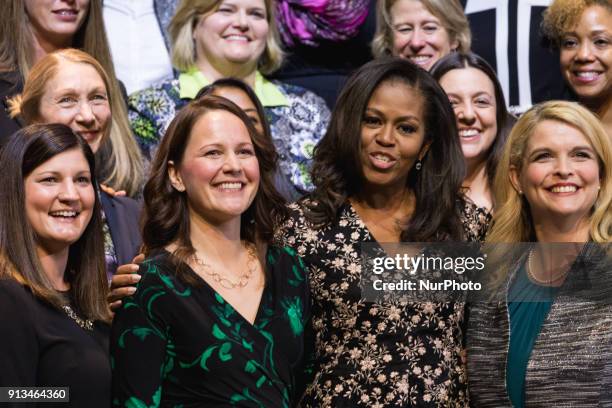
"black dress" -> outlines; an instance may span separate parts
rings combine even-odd
[[[108,349],[109,328],[106,324],[95,322],[93,331],[88,331],[81,327],[63,311],[55,308],[35,297],[28,289],[12,279],[2,279],[0,283],[0,354],[0,386],[69,387],[70,403],[48,403],[40,404],[45,407],[108,407],[110,403],[111,374]],[[36,406],[32,404],[17,403],[15,407]]]
[[[301,363],[304,344],[304,329],[309,312],[308,289],[303,265],[291,248],[269,248],[267,255],[267,280],[254,324],[249,323],[227,302],[190,268],[186,271],[201,284],[191,286],[176,278],[172,255],[165,251],[146,260],[141,267],[142,277],[134,296],[125,300],[113,323],[111,339],[111,353],[114,361],[113,376],[113,406],[154,407],[289,407],[296,396],[295,375],[302,372]]]

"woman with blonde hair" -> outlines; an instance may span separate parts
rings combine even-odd
[[[108,75],[108,91],[113,97],[113,114],[109,139],[112,146],[107,158],[101,163],[100,172],[106,175],[101,182],[117,190],[124,190],[130,195],[137,195],[143,183],[142,159],[138,148],[132,137],[127,116],[127,109],[121,97],[122,91],[116,78],[102,19],[101,0],[82,0],[71,2],[45,2],[29,0],[16,0],[7,2],[0,9],[0,18],[3,23],[0,27],[0,98],[5,107],[0,114],[0,146],[6,137],[21,127],[20,121],[9,117],[7,101],[22,92],[24,83],[34,64],[51,52],[71,47],[85,51],[98,61]]]
[[[612,136],[612,2],[608,0],[555,0],[546,11],[544,16],[543,27],[545,33],[560,50],[560,63],[563,76],[577,100],[599,116],[611,138]]]
[[[376,58],[388,55],[393,55],[408,59],[423,68],[428,70],[441,58],[453,51],[465,53],[469,52],[471,47],[471,34],[469,23],[461,5],[458,0],[381,0],[377,2],[376,31],[372,44],[372,53]]]
[[[108,151],[112,151],[115,147],[109,137],[117,104],[118,95],[113,94],[109,78],[103,68],[94,58],[82,51],[68,48],[51,53],[41,59],[30,71],[22,94],[10,100],[11,114],[28,124],[37,123],[60,123],[68,126],[88,143],[96,156],[96,163],[104,164],[108,162]],[[128,197],[114,197],[102,191],[100,195],[104,218],[105,246],[107,261],[107,270],[110,277],[118,266],[130,262],[137,251],[140,241],[138,218],[140,207],[136,201]],[[103,171],[95,175],[99,182],[107,181],[111,177]],[[137,191],[138,186],[134,186],[129,192]],[[110,185],[117,189],[123,185]]]
[[[609,402],[609,386],[605,385],[605,371],[609,370],[612,308],[608,300],[612,286],[610,278],[612,225],[612,142],[599,121],[589,110],[573,102],[553,101],[534,106],[519,119],[510,135],[495,178],[495,196],[498,207],[486,242],[505,248],[501,271],[495,278],[493,297],[489,302],[474,304],[470,311],[467,345],[469,384],[472,404],[479,407],[532,406],[542,403],[552,406],[600,406]]]
[[[296,188],[303,191],[312,188],[309,171],[313,148],[324,134],[329,118],[329,111],[322,98],[300,87],[268,80],[264,77],[281,66],[283,54],[279,44],[274,17],[274,3],[270,0],[183,0],[179,5],[169,27],[172,43],[172,63],[179,73],[177,78],[167,80],[130,96],[129,103],[131,125],[146,159],[151,160],[170,122],[178,110],[194,97],[201,88],[220,78],[233,77],[242,80],[252,87],[265,108],[270,123],[273,140],[280,157],[279,167]]]

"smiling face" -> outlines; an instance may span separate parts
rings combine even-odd
[[[416,161],[424,155],[425,126],[424,117],[424,98],[420,92],[400,81],[388,80],[380,84],[372,94],[363,117],[361,129],[361,160],[366,183],[370,188],[391,187],[401,189],[405,188],[409,173]]]
[[[566,33],[561,40],[561,47],[560,60],[562,72],[565,79],[580,98],[584,100],[608,101],[612,94],[612,12],[607,8],[595,5],[585,9],[573,31]]]
[[[68,46],[72,45],[72,39],[84,21],[89,9],[90,0],[25,0],[25,7],[30,24],[36,37],[46,42],[50,42],[57,45]]]
[[[529,204],[533,220],[554,220],[570,217],[577,220],[587,220],[597,198],[600,184],[600,172],[597,155],[592,146],[580,130],[561,122],[546,120],[536,126],[527,144],[520,173],[514,168],[511,172],[511,178],[515,188],[523,192]]]
[[[39,250],[49,253],[54,253],[62,250],[78,240],[85,230],[92,216],[95,200],[95,194],[92,182],[92,177],[88,163],[82,152],[78,149],[73,149],[57,155],[34,169],[24,180],[25,190],[26,216],[35,234]]]
[[[240,219],[240,215],[247,210],[253,201],[258,189],[260,176],[259,165],[249,133],[245,125],[237,116],[222,110],[215,110],[206,113],[197,120],[190,133],[181,164],[177,167],[170,163],[169,174],[172,185],[178,190],[187,193],[190,216],[192,220],[199,218],[214,224]]]
[[[440,78],[439,83],[447,94],[453,108],[457,121],[459,137],[465,159],[469,163],[482,163],[486,161],[488,154],[497,134],[496,103],[494,85],[487,75],[479,69],[469,67],[467,68],[450,70]]]
[[[204,60],[214,66],[222,69],[235,64],[248,64],[254,71],[260,58],[264,52],[269,29],[266,6],[263,0],[223,0],[217,10],[208,15],[200,17],[199,21],[194,29],[193,35],[196,45],[197,61]]]
[[[418,0],[397,0],[390,9],[390,14],[392,21],[393,38],[392,55],[407,58],[421,67],[428,70],[441,58],[458,47],[458,41],[452,41],[448,32],[439,19],[429,12],[425,6]]]
[[[108,133],[111,122],[111,113],[106,86],[97,71],[90,64],[61,61],[58,66],[56,74],[47,84],[40,102],[38,121],[42,123],[58,123],[67,125],[87,142],[94,153],[97,151],[104,136]]]

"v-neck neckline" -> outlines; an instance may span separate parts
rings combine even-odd
[[[255,329],[263,311],[264,303],[264,298],[269,290],[269,281],[266,280],[259,300],[255,317],[252,323],[244,315],[237,310],[235,306],[216,290],[186,262],[185,262],[188,272],[196,276],[199,281],[203,283],[203,287],[208,290],[213,298],[217,296],[235,312],[237,316],[245,322],[251,327]],[[264,277],[266,274],[267,262],[263,265],[264,271]],[[172,258],[174,256],[169,251],[165,250]]]

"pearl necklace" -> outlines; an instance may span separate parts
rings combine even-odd
[[[557,276],[551,276],[551,278],[547,280],[538,279],[533,272],[532,260],[534,251],[530,250],[527,260],[527,274],[529,278],[537,284],[545,286],[549,286],[556,282],[564,276],[564,272],[563,272]]]
[[[243,288],[247,285],[255,270],[257,263],[257,257],[254,245],[248,245],[246,248],[248,253],[247,270],[241,275],[239,277],[237,281],[233,281],[224,275],[212,269],[212,267],[208,264],[195,253],[193,254],[192,258],[197,267],[202,270],[216,282],[220,284],[223,288],[228,289]]]

